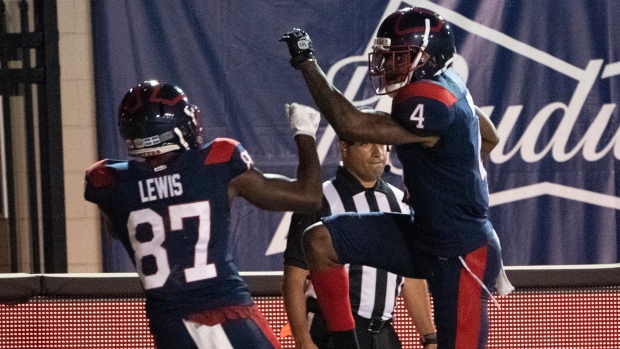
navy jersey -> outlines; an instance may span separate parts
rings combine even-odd
[[[85,199],[98,205],[106,217],[112,231],[122,243],[134,262],[146,293],[146,308],[148,317],[186,316],[197,311],[225,306],[252,304],[248,288],[239,276],[229,248],[230,210],[227,191],[230,180],[246,171],[252,166],[252,160],[240,143],[232,139],[218,138],[201,148],[186,151],[170,163],[154,169],[144,162],[103,160],[93,165],[86,173]]]
[[[429,80],[416,81],[402,88],[393,99],[392,116],[400,125],[413,132],[420,130],[441,136],[435,147],[427,148],[418,143],[395,146],[398,157],[403,165],[404,181],[408,194],[408,202],[414,211],[415,241],[423,248],[434,254],[449,257],[462,255],[484,245],[492,228],[487,219],[488,203],[488,194],[486,174],[480,159],[480,135],[478,121],[472,99],[463,81],[451,68],[443,74],[438,75]]]

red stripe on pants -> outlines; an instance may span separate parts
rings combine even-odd
[[[256,306],[253,311],[252,318],[254,321],[261,329],[264,334],[274,347],[272,348],[280,349],[281,345],[269,323]]]
[[[461,271],[459,283],[458,306],[456,338],[455,349],[463,349],[478,348],[481,328],[482,314],[482,306],[483,292],[482,287],[476,279],[464,267]],[[487,247],[486,245],[466,255],[465,262],[471,271],[481,280],[483,279],[487,261]]]

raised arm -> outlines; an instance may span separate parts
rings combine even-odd
[[[310,38],[304,31],[295,28],[293,31],[284,35],[281,40],[287,42],[291,56],[291,64],[302,73],[308,88],[318,108],[340,137],[356,141],[383,144],[402,144],[419,142],[431,146],[437,141],[438,137],[424,137],[413,134],[403,128],[386,113],[378,112],[367,113],[360,111],[334,86],[328,80],[314,57],[314,52]]]
[[[233,179],[229,184],[228,193],[230,201],[237,196],[241,196],[259,208],[272,211],[290,211],[307,212],[317,210],[322,202],[322,189],[321,185],[322,179],[320,164],[316,148],[315,134],[320,120],[320,113],[310,108],[296,113],[287,105],[287,112],[292,128],[297,129],[294,137],[298,147],[299,161],[296,179],[292,179],[285,176],[274,174],[264,174],[255,168],[249,170]]]

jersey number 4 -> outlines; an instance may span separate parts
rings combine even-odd
[[[424,119],[425,121],[424,114],[424,104],[418,104],[414,110],[410,117],[410,121],[416,121],[416,128],[421,129],[425,128],[424,127]]]
[[[127,225],[130,240],[135,254],[136,268],[140,275],[145,289],[151,289],[163,286],[170,274],[170,268],[166,249],[162,246],[165,240],[166,233],[163,217],[151,209],[142,209],[130,213]],[[170,206],[168,211],[171,232],[183,230],[183,218],[198,217],[199,221],[198,238],[195,248],[194,266],[184,270],[186,282],[191,282],[217,277],[216,265],[207,263],[207,252],[210,235],[210,206],[208,201]],[[148,241],[138,241],[136,237],[137,226],[141,224],[149,224],[152,230],[152,239]],[[149,275],[144,275],[142,270],[142,259],[147,256],[154,257],[157,269],[156,273]]]

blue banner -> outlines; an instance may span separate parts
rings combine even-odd
[[[502,242],[505,265],[601,264],[619,262],[620,202],[620,116],[616,103],[620,98],[620,38],[615,18],[620,12],[620,1],[563,0],[504,2],[489,0],[401,1],[365,0],[352,3],[344,0],[296,1],[155,0],[151,1],[92,1],[98,137],[100,157],[125,158],[124,147],[117,130],[117,107],[127,89],[147,79],[165,80],[183,87],[193,104],[199,105],[206,138],[228,137],[240,140],[262,171],[294,176],[297,163],[296,149],[284,113],[284,103],[295,102],[314,105],[300,73],[289,66],[286,46],[277,39],[295,26],[310,32],[320,64],[332,82],[356,105],[364,105],[389,112],[391,99],[375,95],[367,79],[367,55],[382,18],[401,7],[422,6],[442,14],[454,26],[458,53],[454,66],[467,82],[476,104],[490,115],[500,134],[500,143],[485,163],[489,175],[490,217]],[[231,232],[236,260],[241,270],[280,270],[290,214],[260,211],[242,200],[236,200]],[[333,130],[323,121],[318,138],[325,179],[332,176],[338,161]],[[118,243],[107,241],[104,248],[104,271],[126,271],[132,269]],[[392,155],[392,172],[386,176],[391,183],[401,186],[399,161]]]

